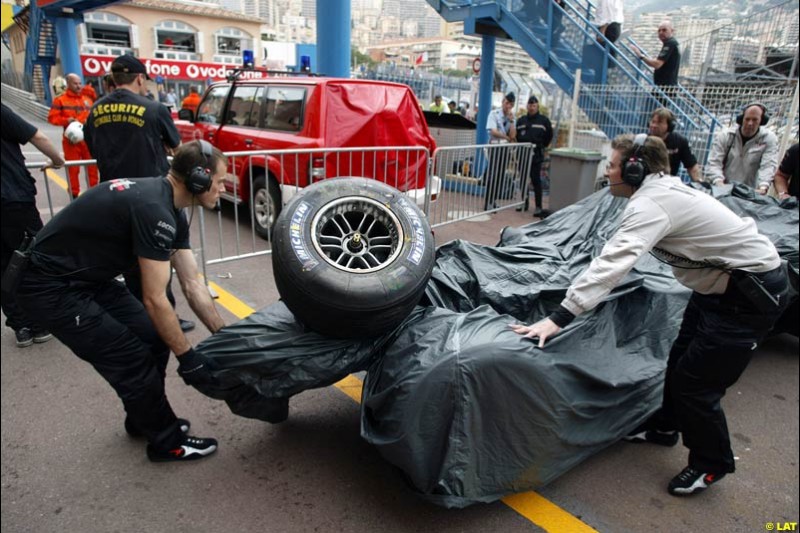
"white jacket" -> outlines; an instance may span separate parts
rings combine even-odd
[[[726,291],[729,275],[722,270],[739,269],[754,272],[763,272],[775,269],[780,265],[780,258],[772,242],[758,232],[754,221],[749,218],[742,219],[710,195],[683,184],[680,178],[658,174],[650,174],[631,198],[624,212],[620,227],[605,245],[600,254],[571,286],[561,305],[576,316],[597,306],[633,267],[641,256],[656,247],[676,256],[699,262],[709,262],[721,268],[684,269],[673,267],[673,273],[680,283],[702,294],[719,294]]]
[[[717,179],[725,179],[729,182],[742,182],[754,188],[771,185],[778,166],[779,144],[777,136],[771,131],[761,127],[753,138],[743,145],[741,136],[739,132],[740,126],[727,129],[715,136],[706,168],[705,177],[707,181],[713,181]]]

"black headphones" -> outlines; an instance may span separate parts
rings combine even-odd
[[[768,109],[765,105],[759,102],[752,102],[743,107],[738,115],[735,120],[737,124],[741,126],[743,123],[744,115],[747,109],[754,106],[761,108],[762,114],[760,125],[763,126],[767,124],[770,118]]]
[[[667,112],[668,132],[670,133],[674,131],[676,126],[676,121],[675,116],[671,111],[667,109],[666,112]]]
[[[647,134],[637,134],[633,140],[634,150],[628,160],[623,164],[622,173],[622,181],[627,184],[633,187],[639,187],[644,180],[646,176],[650,174],[650,170],[642,159],[641,153],[647,138]]]
[[[193,195],[198,195],[206,192],[210,190],[212,185],[211,172],[210,166],[213,153],[211,144],[204,140],[198,139],[197,141],[201,149],[204,161],[202,165],[196,166],[190,170],[185,180],[185,184],[188,191]]]

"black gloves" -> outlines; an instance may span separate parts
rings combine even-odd
[[[212,374],[211,362],[205,357],[195,352],[192,347],[186,352],[178,357],[179,366],[178,367],[178,373],[187,385],[195,386],[200,385],[213,385],[217,383],[216,379]]]

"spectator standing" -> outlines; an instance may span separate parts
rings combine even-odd
[[[430,104],[429,109],[430,111],[435,112],[441,114],[447,112],[447,108],[443,102],[441,95],[435,95],[434,102]]]
[[[758,344],[766,337],[787,304],[788,280],[775,247],[769,239],[758,233],[754,220],[741,218],[710,195],[682,185],[678,178],[666,175],[669,164],[665,146],[659,138],[642,134],[633,141],[629,135],[614,138],[608,172],[612,196],[630,198],[618,229],[585,271],[573,282],[559,308],[548,317],[530,326],[512,325],[513,331],[530,338],[538,338],[540,348],[578,315],[596,307],[630,271],[642,255],[651,251],[672,265],[675,278],[693,291],[683,316],[681,327],[668,358],[661,409],[648,421],[629,435],[626,440],[674,446],[682,432],[684,445],[689,449],[688,465],[668,483],[669,494],[680,496],[697,494],[736,470],[724,413],[720,401],[746,368]],[[763,287],[761,298],[753,297],[747,287]]]
[[[197,109],[201,101],[201,97],[198,93],[198,90],[196,86],[190,86],[189,93],[187,97],[182,100],[181,107],[183,109],[187,109],[192,111],[193,116],[196,116]]]
[[[167,104],[171,109],[175,109],[177,106],[177,96],[174,89],[171,89],[167,92],[166,99]]]
[[[637,56],[646,64],[654,69],[653,74],[653,81],[668,97],[672,97],[678,84],[678,77],[681,59],[678,40],[674,38],[674,29],[671,21],[665,20],[658,26],[658,38],[662,42],[662,46],[656,58],[647,58],[638,47],[632,47]],[[668,107],[668,101],[659,93],[657,97],[663,107]]]
[[[18,301],[24,312],[37,317],[66,346],[90,365],[114,388],[126,411],[125,430],[132,436],[143,436],[148,440],[147,455],[152,462],[183,461],[202,458],[216,451],[217,440],[188,437],[189,421],[178,419],[167,400],[164,384],[170,349],[178,356],[178,372],[188,385],[201,385],[215,382],[204,358],[195,352],[183,333],[164,293],[173,266],[190,305],[212,334],[225,326],[200,278],[189,241],[189,225],[180,210],[198,204],[212,209],[219,198],[227,165],[226,156],[203,140],[179,147],[168,174],[162,178],[122,179],[94,188],[59,212],[39,233],[31,252],[29,265],[19,285]],[[145,289],[144,304],[135,299],[115,278],[137,264],[141,269]]]
[[[76,74],[66,75],[67,89],[62,95],[54,99],[48,115],[48,123],[63,127],[65,131],[70,124],[76,121],[84,125],[93,102],[81,93],[82,86],[80,77]],[[93,159],[84,140],[74,142],[64,134],[62,141],[62,145],[66,161],[85,160]],[[71,197],[76,198],[80,193],[80,167],[73,166],[68,168]],[[99,182],[97,166],[91,165],[87,167],[90,188],[94,186]]]
[[[534,156],[530,166],[529,176],[534,189],[535,205],[534,217],[543,217],[542,200],[541,166],[544,160],[544,151],[551,143],[553,136],[553,131],[551,123],[548,118],[539,113],[539,102],[536,96],[531,95],[527,103],[527,114],[518,119],[516,125],[517,135],[515,139],[519,142],[531,143],[535,144]],[[517,208],[519,211],[528,209],[529,203],[528,185],[525,174],[525,169],[523,169],[523,193],[525,197],[524,206]]]
[[[676,119],[673,113],[664,107],[654,110],[649,123],[649,134],[661,138],[666,146],[670,164],[670,174],[678,177],[681,162],[693,181],[697,182],[702,181],[700,168],[686,138],[674,131],[676,126]]]
[[[455,101],[452,100],[448,102],[448,112],[451,114],[457,114],[455,115],[461,114],[458,109]]]
[[[791,197],[798,198],[798,181],[800,181],[799,173],[800,169],[800,144],[795,143],[787,150],[774,178],[775,192],[781,200]]]
[[[762,103],[751,103],[744,107],[742,111],[736,118],[737,125],[721,132],[715,137],[707,164],[706,179],[716,185],[726,182],[740,182],[756,189],[759,194],[766,194],[773,179],[778,165],[779,142],[776,135],[764,127],[769,121],[768,110]]]
[[[598,36],[597,40],[600,44],[604,44],[613,58],[616,54],[615,51],[609,47],[609,43],[615,43],[621,35],[622,25],[624,23],[623,4],[623,0],[599,0],[596,7],[595,18],[594,23],[603,37]],[[614,63],[609,62],[609,67]]]
[[[45,134],[20,117],[4,104],[1,104],[2,114],[0,118],[0,149],[2,154],[0,161],[2,184],[0,190],[2,197],[2,273],[5,274],[15,250],[20,248],[27,236],[32,237],[42,228],[43,224],[36,203],[36,192],[35,181],[25,166],[25,160],[19,146],[30,142],[51,160],[45,167],[60,168],[65,162],[61,155]],[[4,286],[2,290],[2,310],[6,317],[6,325],[14,331],[17,347],[27,347],[34,343],[42,343],[51,339],[52,335],[21,311],[16,301],[16,296],[12,288]]]
[[[490,112],[487,121],[487,127],[490,144],[500,144],[514,142],[516,135],[514,109],[516,98],[514,92],[509,92],[503,99],[501,107]],[[507,146],[500,148],[490,148],[487,169],[485,174],[487,178],[485,185],[486,192],[484,210],[497,209],[496,199],[507,185],[506,180],[506,170],[509,162],[510,152]]]

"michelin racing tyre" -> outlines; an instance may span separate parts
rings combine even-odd
[[[276,220],[272,257],[276,286],[284,302],[297,318],[309,328],[321,334],[341,338],[373,337],[390,331],[407,316],[422,296],[434,266],[434,245],[432,232],[424,215],[405,194],[378,181],[362,178],[333,178],[312,185],[295,195]]]

